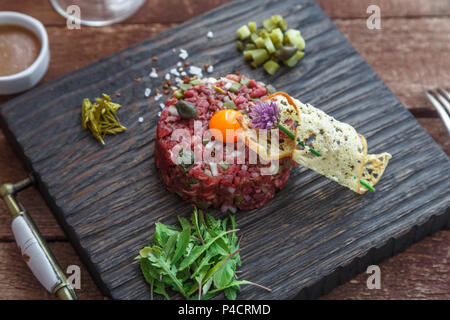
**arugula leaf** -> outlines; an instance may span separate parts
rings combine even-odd
[[[179,269],[182,270],[188,267],[193,263],[195,262],[197,258],[199,258],[201,254],[205,252],[214,242],[223,236],[229,233],[238,231],[237,230],[238,229],[232,230],[224,232],[210,240],[204,245],[195,247],[192,251],[190,255],[182,261],[180,266]]]
[[[178,233],[173,233],[169,238],[163,248],[165,259],[167,259],[169,258],[171,253],[173,250],[176,243],[178,237]]]
[[[203,295],[206,295],[208,292],[212,284],[213,280],[213,278],[211,278],[203,285],[202,292],[203,290]]]
[[[186,291],[185,293],[184,289],[179,281],[176,276],[176,273],[173,272],[173,270],[172,266],[167,263],[167,261],[163,260],[161,256],[163,254],[162,253],[159,247],[153,247],[154,249],[150,252],[150,256],[149,259],[157,264],[160,268],[164,270],[167,275],[171,278],[176,286],[185,297],[187,298]]]
[[[204,243],[204,241],[200,231],[199,224],[198,212],[196,207],[194,207],[194,211],[193,215],[191,219],[195,229],[202,243]]]
[[[142,259],[140,262],[140,267],[146,281],[151,285],[153,283],[153,279],[158,275],[154,272],[153,267],[151,263],[148,259]]]
[[[186,219],[182,217],[178,217],[178,219],[181,225],[183,230],[188,229],[192,228],[191,227],[189,223]]]
[[[230,248],[227,243],[226,240],[228,240],[228,238],[220,237],[216,240],[218,241],[214,244],[213,243],[214,250],[221,254],[221,255],[226,256],[230,254]],[[218,235],[215,231],[211,229],[207,229],[208,233],[213,237],[218,237]]]
[[[205,266],[208,266],[213,263],[211,260],[214,257],[215,253],[213,252],[207,252],[202,260],[198,266],[196,266],[195,270],[191,277],[193,279],[200,273]],[[206,273],[206,272],[201,276],[203,277]],[[208,271],[209,269],[205,270]]]
[[[178,236],[175,254],[174,255],[171,262],[172,264],[176,264],[186,250],[188,246],[191,234],[190,224],[186,224],[188,225],[183,226],[183,230]]]
[[[163,224],[159,222],[158,222],[154,225],[156,226],[155,231],[154,237],[160,246],[164,246],[166,243],[169,237],[178,232],[178,228],[177,228],[173,226],[168,226]]]
[[[237,294],[237,292],[239,289],[233,286],[234,287],[231,287],[224,289],[224,293],[227,299],[232,300],[236,300]]]
[[[261,287],[269,291],[271,291],[271,290],[267,288],[252,282],[245,280],[235,280],[223,287],[217,288],[213,290],[212,290],[208,292],[213,294],[223,290],[235,287],[239,290],[239,286],[244,284],[248,285],[252,285],[256,286]]]
[[[235,274],[235,265],[234,261],[230,259],[215,273],[213,277],[214,281],[214,285],[216,288],[220,288],[224,287],[229,284],[232,280]]]
[[[267,289],[257,284],[244,280],[236,281],[236,267],[241,265],[239,242],[236,234],[238,230],[234,216],[220,220],[194,207],[194,211],[190,219],[191,223],[183,217],[178,218],[181,228],[164,224],[159,222],[155,223],[155,231],[147,246],[141,249],[135,260],[139,261],[141,270],[146,281],[150,286],[150,296],[152,300],[155,293],[163,296],[167,299],[171,299],[167,290],[181,293],[186,299],[200,299],[205,300],[214,298],[218,292],[223,291],[227,299],[236,299],[237,293],[240,289],[240,285],[245,284],[255,285]],[[231,230],[227,230],[227,224],[231,224]]]
[[[231,257],[235,255],[238,251],[236,251],[221,261],[219,262],[211,268],[205,276],[204,279],[204,281],[208,281],[210,277],[212,277]],[[198,289],[198,285],[194,285],[189,294],[191,294],[197,290]]]
[[[155,281],[155,285],[154,292],[164,296],[167,300],[170,300],[170,298],[166,291],[164,283],[159,281]]]

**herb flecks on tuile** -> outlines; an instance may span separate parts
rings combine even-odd
[[[121,125],[118,117],[117,112],[122,106],[119,104],[112,102],[110,96],[104,93],[102,98],[95,98],[95,102],[93,103],[87,98],[82,101],[82,110],[81,115],[83,128],[91,131],[92,135],[104,145],[106,145],[103,138],[108,134],[116,134],[125,131],[125,127]]]
[[[184,218],[178,217],[181,228],[156,222],[154,235],[147,246],[142,249],[136,259],[140,261],[141,270],[150,287],[150,295],[153,300],[155,292],[170,300],[169,289],[182,294],[185,299],[197,299],[205,300],[210,299],[223,291],[227,299],[235,300],[241,285],[249,284],[257,286],[270,291],[269,289],[249,281],[236,279],[236,268],[241,265],[239,242],[236,232],[238,231],[234,216],[220,220],[195,208],[190,222]],[[231,223],[231,230],[227,225]]]

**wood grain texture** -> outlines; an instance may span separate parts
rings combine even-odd
[[[377,5],[380,9],[382,18],[394,18],[398,17],[405,18],[426,17],[433,16],[446,16],[450,15],[450,10],[448,0],[435,0],[431,1],[425,0],[393,0],[338,0],[317,0],[318,3],[331,18],[351,19],[358,18],[368,18],[367,8],[371,5]]]
[[[62,68],[63,71],[58,70],[57,71],[55,67],[55,72],[47,79],[52,79],[54,76],[59,75],[65,73],[70,70],[70,61],[64,61],[69,59],[63,59],[68,55],[65,55],[62,51],[59,56],[63,57],[58,62],[58,64],[62,64],[66,67]],[[82,54],[79,58],[80,61],[82,66],[88,62],[94,61],[93,60],[91,56],[85,55]],[[367,58],[368,55],[369,57],[374,54],[373,52],[366,48],[369,52],[365,54],[357,45],[358,50]],[[81,46],[78,48],[83,48],[79,51],[77,52],[83,53],[85,49],[86,50],[90,50],[91,49],[85,46]],[[354,32],[358,33],[357,28],[353,28],[353,29],[349,31],[350,35]],[[124,29],[126,28],[122,29],[122,26],[117,26],[117,30],[120,32],[126,30]],[[124,37],[124,41],[120,43],[123,45],[127,41],[131,41],[133,40],[129,40]],[[111,46],[106,45],[102,46],[109,50],[108,48],[111,48]],[[95,50],[92,50],[91,53],[96,54]],[[139,40],[141,40],[136,37],[133,37],[133,39]],[[144,36],[144,31],[140,33]],[[414,27],[413,23],[410,27]],[[137,26],[135,30],[139,30]],[[54,28],[56,32],[58,28]],[[382,75],[382,73],[377,71],[378,73]],[[445,136],[444,138],[440,137],[445,141]],[[60,43],[63,43],[63,40],[61,40]],[[417,23],[416,23],[415,25],[421,25]],[[124,48],[119,46],[118,46],[118,48]],[[406,79],[408,76],[408,74],[406,74]],[[439,125],[439,121],[434,121],[438,123]],[[142,30],[146,29],[141,27],[142,28],[141,31]],[[389,37],[389,34],[385,36]],[[59,37],[55,37],[56,40]],[[110,51],[114,53],[114,50]],[[380,53],[380,57],[382,58],[382,56]],[[338,23],[337,21],[339,28],[339,20]],[[116,27],[115,25],[113,29]],[[403,90],[405,90],[404,87]],[[398,62],[398,57],[397,60]],[[385,296],[388,297],[390,296]]]
[[[418,24],[416,20],[406,19],[394,19],[382,20],[382,30],[372,31],[367,29],[365,19],[343,20],[338,20],[334,22],[361,54],[366,58],[368,62],[388,85],[391,90],[396,93],[400,100],[413,112],[420,112],[426,109],[433,111],[434,109],[429,103],[423,92],[441,86],[450,86],[450,25],[448,17],[442,18],[422,18]],[[435,43],[434,47],[428,44]]]
[[[127,24],[131,22],[134,24],[138,23],[142,24],[157,23],[181,23],[195,16],[208,11],[224,3],[229,2],[226,0],[210,0],[206,1],[198,0],[181,0],[176,1],[158,0],[147,0],[144,6],[134,15],[119,24]],[[38,0],[28,1],[25,6],[23,1],[7,0],[3,0],[0,4],[0,11],[8,10],[22,12],[30,15],[38,19],[48,26],[51,25],[66,26],[65,19],[54,11],[49,1],[45,0]]]
[[[359,275],[345,284],[335,289],[330,293],[320,299],[433,299],[448,300],[450,289],[449,267],[450,261],[450,232],[446,231],[441,231],[415,244],[405,251],[394,258],[379,265],[381,272],[381,289],[377,290],[371,290],[367,289],[367,278],[370,276],[364,272]],[[398,281],[403,276],[406,280]],[[441,259],[434,259],[437,255]]]
[[[372,0],[316,0],[322,9],[332,18],[341,18],[346,19],[363,18],[367,17],[367,7],[370,5],[377,5],[380,7],[382,16],[386,18],[405,17],[409,17],[446,16],[450,15],[450,11],[447,0]],[[157,23],[180,23],[200,14],[210,10],[229,1],[230,0],[207,0],[209,1],[195,0],[170,1],[166,0],[147,0],[144,6],[137,14],[122,22],[120,24],[138,23],[142,24]],[[33,16],[41,21],[46,25],[65,25],[66,21],[53,10],[48,0],[39,0],[29,1],[25,6],[23,2],[15,0],[3,0],[0,4],[0,11],[5,10],[22,12]]]

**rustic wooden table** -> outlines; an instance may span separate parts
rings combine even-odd
[[[450,85],[450,0],[318,0],[319,4],[344,34],[448,155],[450,155],[450,139],[440,119],[423,95],[425,89]],[[51,64],[43,82],[49,81],[161,32],[194,16],[209,10],[227,1],[223,0],[147,0],[146,4],[136,15],[121,23],[101,28],[83,27],[79,30],[68,30],[64,19],[51,8],[48,0],[29,1],[3,0],[0,5],[0,11],[19,11],[35,17],[45,24],[50,38]],[[361,274],[326,295],[322,299],[450,299],[450,230],[445,230],[430,236],[398,255],[381,264],[381,290],[368,290],[366,285],[367,274]],[[10,227],[11,220],[4,204],[0,202],[0,299],[53,299],[34,278],[22,260],[13,238]],[[82,274],[81,288],[78,292],[80,299],[103,299],[102,295],[81,263],[73,248],[60,228],[37,190],[31,189],[22,193],[19,198],[31,214],[64,269],[69,265],[80,265]],[[0,182],[17,181],[27,175],[0,130]],[[381,30],[368,30],[366,26],[367,8],[371,3],[381,7]],[[0,97],[0,104],[13,97]]]

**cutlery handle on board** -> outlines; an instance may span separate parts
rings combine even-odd
[[[76,294],[68,282],[67,278],[49,248],[45,240],[29,215],[22,205],[15,198],[17,193],[31,185],[34,181],[33,176],[14,184],[6,183],[0,187],[0,197],[4,200],[7,207],[13,218],[11,226],[16,241],[22,256],[33,274],[45,289],[59,298],[63,300],[77,300]]]

